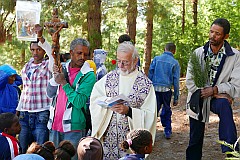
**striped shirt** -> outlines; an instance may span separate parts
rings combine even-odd
[[[0,153],[0,159],[6,160],[10,160],[17,156],[18,154],[19,156],[20,150],[20,146],[19,148],[18,140],[14,137],[7,134],[3,132],[1,133],[0,134],[0,142],[1,146]]]
[[[158,92],[167,92],[171,90],[170,88],[162,86],[154,86],[154,90]]]

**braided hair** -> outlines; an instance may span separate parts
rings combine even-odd
[[[56,158],[55,160],[71,160],[71,158],[75,155],[76,151],[73,145],[70,141],[64,140],[65,141],[61,141],[58,148],[56,150],[55,157],[56,155],[55,159]]]
[[[142,152],[144,152],[144,148],[152,143],[152,136],[150,132],[148,130],[144,129],[138,129],[131,131],[127,136],[127,138],[129,138],[121,143],[121,148],[125,150],[130,148],[134,153],[139,154],[146,154]]]
[[[37,154],[41,156],[46,160],[54,160],[54,156],[55,148],[54,143],[50,141],[45,142],[44,144],[40,145],[38,143],[34,142],[31,144],[27,151],[27,153],[31,153],[30,154],[32,153]]]

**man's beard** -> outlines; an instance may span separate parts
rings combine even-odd
[[[129,70],[125,71],[121,71],[123,70],[119,69],[120,74],[123,76],[125,76],[129,74]]]
[[[133,64],[130,69],[125,71],[122,71],[119,67],[119,71],[122,76],[126,76],[134,71],[136,68],[134,68]]]
[[[220,40],[217,41],[213,39],[209,38],[210,44],[213,46],[218,46],[222,44],[224,40],[224,38],[221,42]]]

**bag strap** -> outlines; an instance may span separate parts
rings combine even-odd
[[[62,70],[64,74],[65,80],[66,78],[67,83],[69,83],[69,78],[66,67],[64,64],[62,67]]]

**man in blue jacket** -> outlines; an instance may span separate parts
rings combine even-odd
[[[164,132],[165,138],[170,139],[172,132],[171,121],[171,117],[172,113],[170,105],[172,94],[172,86],[174,86],[174,98],[173,105],[175,106],[178,104],[179,90],[180,67],[178,61],[174,58],[173,54],[174,55],[176,51],[176,47],[174,43],[167,43],[165,47],[165,52],[163,53],[159,56],[157,56],[153,59],[151,64],[149,70],[148,76],[150,80],[152,80],[154,86],[157,102],[157,114],[160,111],[162,104],[163,106],[160,116],[162,125],[164,128]]]

